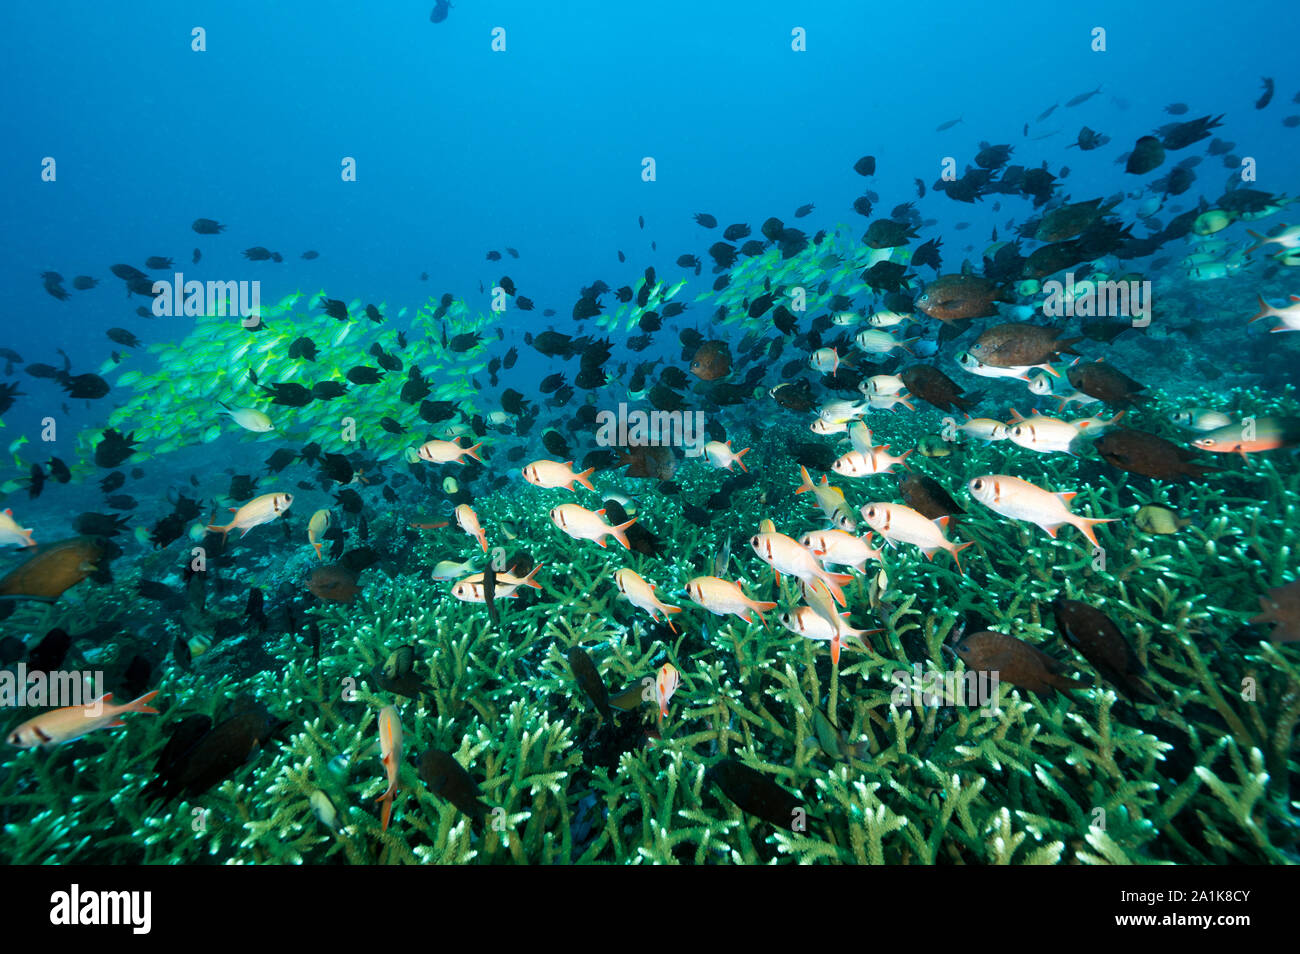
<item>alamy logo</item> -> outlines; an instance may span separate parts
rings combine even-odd
[[[684,448],[687,456],[694,457],[702,454],[705,441],[704,411],[654,411],[628,410],[627,404],[620,402],[617,412],[605,410],[597,412],[596,442],[600,446],[674,446]]]
[[[243,326],[249,328],[257,327],[260,322],[260,281],[185,281],[183,273],[175,272],[174,279],[154,281],[152,288],[154,297],[152,309],[156,317],[186,316],[190,317],[240,315],[243,319]]]
[[[910,670],[895,670],[890,677],[895,687],[891,693],[891,704],[898,706],[931,707],[952,706],[984,709],[983,715],[994,715],[997,711],[999,672],[968,670],[961,674],[953,671],[923,670],[921,664],[915,663]]]
[[[60,707],[85,706],[87,717],[97,717],[103,714],[102,690],[104,679],[102,671],[62,671],[46,672],[42,670],[28,672],[26,663],[18,663],[16,672],[0,671],[0,707]],[[101,691],[94,691],[97,685]]]
[[[74,882],[70,891],[56,891],[51,896],[50,923],[61,926],[90,925],[131,925],[134,934],[148,934],[151,929],[151,891],[81,891],[80,886]]]
[[[1043,283],[1042,290],[1048,295],[1042,306],[1044,315],[1050,318],[1085,317],[1133,317],[1133,327],[1146,327],[1151,321],[1151,281],[1075,281],[1073,272],[1067,272],[1065,283],[1054,280]]]

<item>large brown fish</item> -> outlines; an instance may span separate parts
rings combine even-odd
[[[1103,207],[1101,197],[1083,202],[1065,205],[1051,211],[1044,215],[1034,236],[1040,242],[1058,242],[1075,237],[1083,233],[1096,221],[1110,209],[1110,205]]]
[[[274,716],[259,702],[241,702],[236,705],[240,710],[213,728],[208,716],[192,716],[180,721],[160,756],[156,769],[157,775],[141,793],[148,801],[159,798],[166,802],[179,795],[192,797],[202,794],[245,764],[255,751],[289,723]]]
[[[964,514],[965,512],[939,483],[931,477],[919,474],[908,474],[900,479],[898,488],[905,504],[920,513],[928,519],[933,520],[943,517]]]
[[[1166,153],[1164,146],[1158,138],[1148,135],[1138,139],[1126,163],[1126,173],[1142,175],[1153,170],[1158,167],[1164,162]]]
[[[717,785],[725,795],[741,809],[778,827],[790,830],[801,804],[793,794],[778,785],[769,777],[732,759],[723,759],[706,771],[706,781]]]
[[[1300,642],[1300,579],[1291,583],[1270,589],[1266,595],[1259,597],[1262,612],[1249,620],[1253,623],[1271,622],[1275,624],[1269,638],[1276,642]]]
[[[473,778],[449,752],[430,747],[421,757],[419,763],[419,774],[433,793],[446,800],[471,819],[474,827],[480,827],[488,808],[481,800],[478,786]]]
[[[807,380],[801,378],[795,382],[781,384],[772,389],[770,394],[781,406],[794,411],[806,412],[811,410],[818,405],[812,394]]]
[[[719,339],[703,342],[692,357],[689,369],[692,374],[705,381],[712,381],[725,375],[730,371],[732,359],[728,343]]]
[[[969,669],[978,672],[996,672],[999,679],[1040,695],[1051,696],[1057,691],[1086,687],[1084,683],[1064,676],[1067,666],[1028,643],[1011,636],[985,631],[965,635],[953,648]]]
[[[915,307],[929,316],[945,323],[963,319],[993,316],[998,313],[994,302],[1000,299],[1000,288],[988,279],[973,275],[949,274],[938,278],[928,284],[915,303]]]
[[[1142,678],[1145,671],[1129,643],[1112,620],[1100,611],[1085,603],[1058,597],[1051,605],[1058,629],[1065,640],[1077,649],[1099,674],[1131,699],[1157,704],[1161,701]]]
[[[94,573],[105,552],[102,539],[91,536],[82,536],[36,547],[29,558],[0,580],[0,598],[19,600],[25,599],[53,602],[65,591]]]
[[[1081,337],[1061,339],[1059,328],[1012,322],[995,325],[983,331],[969,350],[970,354],[985,364],[997,367],[1013,367],[1034,366],[1057,360],[1061,354],[1078,354],[1072,347]]]
[[[907,244],[909,240],[916,237],[916,232],[908,223],[900,222],[890,219],[880,219],[873,222],[863,236],[863,242],[872,249],[882,249],[902,246]]]
[[[1117,427],[1109,429],[1093,442],[1093,446],[1105,461],[1120,470],[1160,480],[1177,481],[1189,478],[1199,479],[1215,471],[1195,463],[1190,451],[1155,435],[1131,429]]]
[[[1048,244],[1036,249],[1025,259],[1022,274],[1025,278],[1041,279],[1087,260],[1092,257],[1083,245],[1081,239]]]
[[[593,660],[580,646],[575,645],[569,649],[567,657],[577,683],[607,722],[613,721],[608,690]]]
[[[973,408],[976,402],[975,398],[965,398],[961,396],[964,392],[963,388],[942,372],[930,365],[913,365],[901,373],[900,377],[913,396],[921,399],[941,410],[948,411],[954,407],[966,410]]]
[[[661,480],[670,480],[675,472],[676,461],[670,448],[660,446],[635,445],[627,447],[627,453],[619,457],[618,466],[627,466],[626,477],[645,477]]]
[[[419,699],[421,694],[432,689],[417,667],[416,647],[412,645],[403,645],[388,656],[386,660],[371,671],[371,677],[381,690],[396,693],[411,699]]]
[[[321,600],[326,602],[353,603],[360,590],[357,584],[357,574],[341,563],[337,563],[315,568],[308,579],[308,589]]]
[[[1076,364],[1066,372],[1071,385],[1081,392],[1114,407],[1128,407],[1136,405],[1139,391],[1147,390],[1145,386],[1127,376],[1111,365],[1099,361]]]

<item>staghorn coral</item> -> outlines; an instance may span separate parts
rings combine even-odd
[[[611,573],[630,565],[672,592],[707,566],[722,541],[775,515],[782,530],[815,523],[813,506],[777,496],[799,481],[785,449],[797,426],[776,425],[752,435],[752,455],[766,480],[734,495],[732,514],[704,529],[684,520],[680,501],[665,497],[640,518],[673,549],[668,560],[570,542],[544,516],[556,493],[525,486],[475,503],[485,528],[507,520],[544,564],[541,592],[501,603],[502,624],[493,628],[482,605],[460,603],[424,575],[367,573],[354,605],[317,605],[310,614],[323,636],[319,663],[296,632],[266,642],[274,667],[236,679],[168,668],[160,686],[165,712],[51,751],[10,753],[0,783],[0,854],[14,862],[217,863],[909,863],[1008,864],[1291,863],[1297,861],[1296,726],[1300,719],[1300,648],[1264,642],[1248,624],[1260,592],[1294,578],[1300,474],[1284,454],[1219,463],[1227,473],[1188,485],[1123,479],[1091,460],[1041,456],[1009,446],[963,446],[950,458],[912,462],[950,488],[1007,466],[1039,485],[1080,491],[1075,511],[1116,518],[1155,500],[1193,520],[1175,536],[1143,536],[1123,520],[1099,527],[1100,555],[1068,527],[1056,538],[973,507],[952,534],[975,542],[963,576],[943,555],[931,563],[907,547],[886,551],[884,591],[862,578],[847,588],[853,625],[884,630],[830,668],[826,645],[687,606],[674,633],[618,600]],[[894,673],[955,668],[943,646],[972,618],[1062,657],[1092,687],[1045,700],[1004,683],[987,709],[913,704]],[[178,714],[222,711],[240,694],[255,697],[292,725],[282,737],[202,797],[151,807],[138,796]],[[1160,706],[1125,702],[1063,645],[1043,607],[1057,594],[1090,601],[1117,621],[1147,669]],[[682,683],[661,726],[649,704],[605,723],[575,685],[564,655],[576,643],[588,650],[612,692],[638,685],[666,660],[681,669]],[[740,759],[798,795],[807,823],[787,829],[745,814],[704,777],[706,769],[723,756]],[[87,584],[52,607],[26,607],[3,623],[6,632],[34,632],[130,607],[128,584]],[[489,811],[481,829],[427,786],[415,769],[419,753],[432,746],[449,751],[475,778]],[[386,785],[375,749],[377,710],[398,705],[406,742],[392,824],[381,833],[375,801]],[[414,644],[429,688],[413,700],[380,691],[369,675],[399,645]],[[731,568],[756,599],[793,600],[795,591],[745,554]],[[935,414],[873,423],[883,439],[906,447],[937,426]],[[451,531],[416,543],[409,566],[428,566],[451,546],[470,547]],[[703,466],[679,471],[685,500],[702,500],[723,478]],[[846,485],[851,503],[896,498],[886,478]],[[1236,398],[1252,411],[1294,411],[1294,401],[1246,392]],[[318,792],[338,811],[333,829],[313,809]],[[1146,413],[1154,423],[1168,409],[1156,399]]]

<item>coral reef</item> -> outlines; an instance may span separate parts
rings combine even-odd
[[[309,615],[322,636],[316,660],[301,629],[266,641],[267,667],[239,679],[197,663],[192,672],[169,666],[159,688],[164,712],[56,749],[9,754],[0,783],[0,854],[12,862],[259,863],[762,862],[927,863],[1286,863],[1298,861],[1295,732],[1300,716],[1300,651],[1248,625],[1261,592],[1289,581],[1300,530],[1295,511],[1300,479],[1289,457],[1256,456],[1205,482],[1172,484],[1117,478],[1093,461],[964,444],[951,457],[915,463],[949,487],[1016,452],[1018,473],[1045,486],[1080,489],[1075,511],[1117,517],[1150,500],[1175,508],[1192,522],[1176,534],[1148,537],[1125,521],[1100,526],[1101,556],[1068,528],[1058,538],[982,511],[963,517],[954,535],[977,541],[966,573],[903,548],[886,552],[884,587],[863,576],[848,588],[852,625],[885,630],[831,668],[825,644],[686,606],[676,634],[618,599],[612,572],[629,565],[671,593],[710,562],[721,541],[776,511],[785,527],[813,521],[814,509],[789,497],[799,480],[785,451],[795,432],[776,425],[752,437],[763,480],[736,496],[731,514],[703,528],[683,519],[680,502],[665,497],[641,521],[671,547],[672,561],[568,541],[545,517],[558,492],[528,487],[478,502],[486,528],[507,520],[543,558],[542,592],[502,602],[500,628],[492,628],[483,605],[458,602],[426,575],[367,573],[354,604],[318,604]],[[1067,661],[1092,687],[1045,699],[1001,683],[995,709],[913,704],[896,674],[955,667],[943,645],[968,621],[1035,643]],[[239,696],[255,697],[291,727],[227,780],[197,798],[150,806],[139,796],[173,722],[191,712],[218,716]],[[1060,593],[1089,600],[1121,624],[1162,703],[1157,706],[1126,702],[1063,647],[1043,610]],[[631,708],[607,725],[573,680],[565,655],[577,643],[591,654],[612,694],[644,683],[665,660],[682,671],[682,683],[661,723],[653,703]],[[724,755],[752,766],[797,796],[807,813],[787,827],[747,815],[704,775]],[[56,605],[27,605],[3,624],[8,632],[79,627],[127,612],[122,587],[89,582]],[[488,812],[481,827],[425,785],[414,766],[428,747],[449,751],[475,778]],[[406,740],[391,826],[382,832],[375,800],[387,786],[376,752],[376,713],[397,704]],[[414,645],[423,686],[410,699],[380,689],[371,674],[400,645]],[[750,559],[740,574],[754,598],[792,601],[796,593]],[[699,499],[721,480],[701,465],[680,471],[684,499]],[[451,530],[418,543],[412,565],[427,565],[461,541]],[[917,418],[900,417],[879,429],[903,446],[925,433]],[[886,478],[848,488],[852,502],[892,495]]]

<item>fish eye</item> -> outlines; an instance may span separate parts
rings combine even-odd
[[[976,479],[971,482],[971,489],[975,491],[980,491],[983,487],[983,481],[980,479]]]
[[[759,544],[759,539],[757,534],[750,539],[751,546],[757,547]]]

